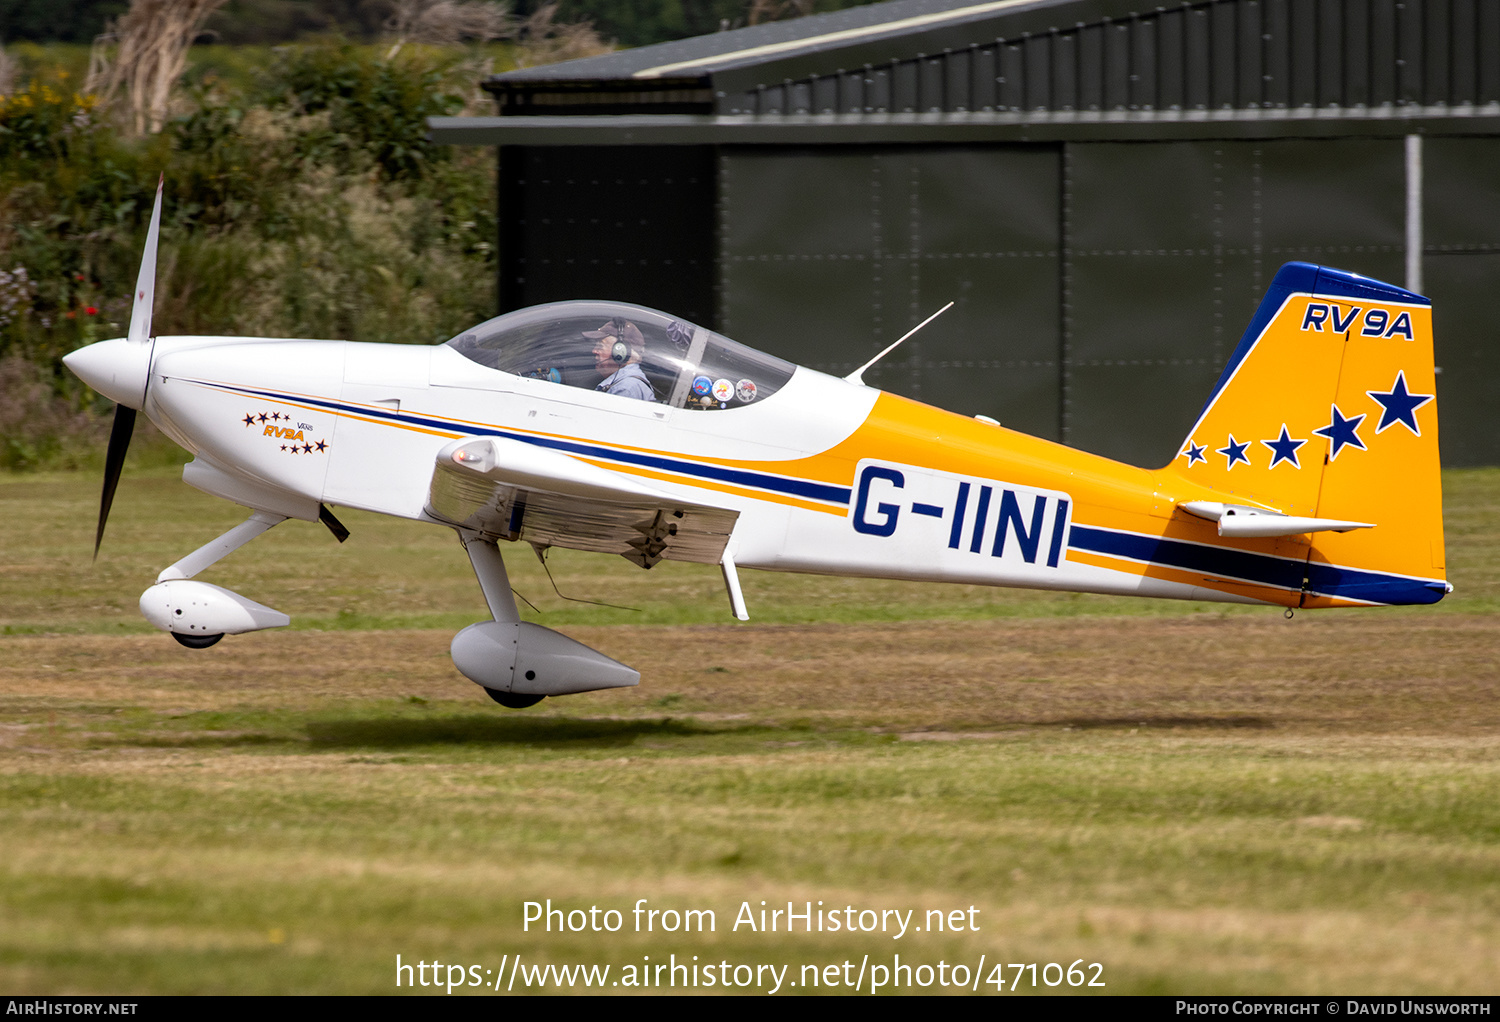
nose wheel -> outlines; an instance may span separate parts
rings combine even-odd
[[[510,709],[523,709],[534,705],[546,697],[541,695],[506,692],[500,692],[492,689],[484,688],[485,693],[495,702]]]
[[[182,646],[192,649],[205,649],[216,644],[224,637],[224,633],[220,633],[208,635],[197,635],[171,632],[172,637]]]

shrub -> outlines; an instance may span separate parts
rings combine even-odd
[[[457,111],[481,71],[465,51],[409,46],[389,61],[373,48],[326,43],[278,50],[254,78],[232,87],[205,75],[186,97],[186,110],[158,136],[125,138],[98,111],[93,99],[62,89],[68,79],[57,69],[42,72],[0,105],[0,268],[0,358],[29,362],[36,374],[23,380],[10,360],[6,406],[33,409],[24,433],[14,417],[0,421],[7,468],[57,462],[68,444],[45,439],[77,434],[76,415],[105,417],[110,407],[60,367],[63,354],[94,340],[123,335],[158,174],[168,175],[153,326],[158,333],[217,333],[433,343],[493,313],[494,161],[489,150],[433,146],[426,138],[425,117]],[[33,414],[37,401],[58,403],[55,415]]]
[[[19,357],[0,358],[0,469],[32,469],[44,464],[78,467],[96,460],[99,445],[107,434],[107,428],[100,417],[72,407],[59,395],[35,364]]]
[[[420,179],[429,166],[448,157],[448,147],[435,145],[426,139],[426,117],[453,114],[463,106],[463,96],[446,91],[445,67],[421,56],[423,49],[410,49],[391,59],[382,59],[372,48],[347,44],[278,48],[263,85],[262,103],[271,108],[283,107],[302,115],[327,114],[325,130],[302,133],[299,156],[320,163],[332,162],[345,170],[357,170],[362,160],[371,158],[389,180]]]
[[[50,74],[33,78],[26,89],[0,98],[0,158],[67,158],[76,142],[92,129],[96,97],[78,94],[69,83],[70,73],[62,69],[53,69]]]

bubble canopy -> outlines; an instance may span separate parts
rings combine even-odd
[[[747,347],[693,323],[648,308],[616,302],[567,301],[518,310],[484,322],[445,342],[464,356],[491,369],[594,391],[618,376],[646,379],[654,401],[683,409],[727,410],[763,401],[780,389],[796,369],[796,365]],[[630,389],[641,397],[645,388],[636,384]]]

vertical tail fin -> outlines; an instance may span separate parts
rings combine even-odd
[[[1214,490],[1222,502],[1256,505],[1293,516],[1374,524],[1357,532],[1312,531],[1302,606],[1432,603],[1446,593],[1430,300],[1360,275],[1304,263],[1283,265],[1172,466],[1185,479]]]

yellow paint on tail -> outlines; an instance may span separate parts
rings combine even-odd
[[[1430,302],[1421,296],[1354,274],[1294,262],[1282,268],[1214,392],[1171,467],[1182,479],[1211,489],[1219,501],[1270,508],[1289,515],[1372,523],[1374,528],[1308,534],[1308,572],[1302,606],[1436,602],[1446,591]]]

